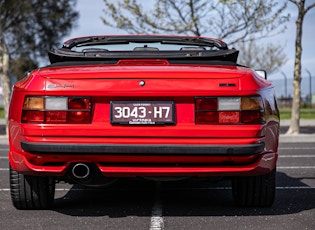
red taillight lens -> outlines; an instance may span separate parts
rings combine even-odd
[[[250,96],[248,97],[199,97],[195,99],[195,123],[198,124],[262,124],[266,121],[264,120],[263,103],[261,97],[257,96]]]
[[[22,114],[22,119],[21,119],[23,123],[43,123],[45,119],[45,113],[42,111],[23,111]]]
[[[36,123],[59,124],[87,124],[91,122],[91,113],[90,98],[86,97],[37,97],[29,96],[25,98],[23,108],[22,117],[21,121],[24,123]]]
[[[68,101],[68,109],[71,110],[89,110],[90,104],[90,100],[87,98],[69,98]]]
[[[82,124],[90,123],[90,112],[79,111],[77,112],[69,112],[69,116],[68,123],[76,124],[81,123],[81,124],[84,123]]]
[[[203,111],[196,113],[196,118],[195,116],[196,123],[201,124],[216,124],[218,120],[218,112],[201,112]]]
[[[89,110],[90,104],[90,102],[88,98],[69,98],[68,103],[68,107],[71,112],[69,112],[68,122],[73,124],[84,123],[90,123],[90,111],[85,111],[88,110]]]
[[[198,110],[217,110],[218,102],[217,103],[217,98],[197,98],[195,102],[195,109]]]
[[[59,124],[66,123],[67,121],[67,112],[65,111],[46,111],[46,123],[54,124],[58,124],[59,122]]]
[[[238,111],[233,111],[231,112],[227,111],[222,111],[224,112],[219,112],[219,118],[218,122],[221,124],[235,124],[240,122],[240,112]]]
[[[242,123],[253,124],[259,124],[264,123],[264,119],[263,114],[262,112],[257,110],[252,110],[254,111],[242,111],[241,114],[241,121]]]

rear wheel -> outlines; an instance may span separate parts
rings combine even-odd
[[[10,181],[11,197],[13,205],[18,209],[28,210],[37,209],[48,209],[52,208],[54,200],[55,186],[55,180],[51,177],[46,177],[30,176],[21,174],[13,170],[10,165]]]
[[[275,197],[276,183],[276,168],[273,171],[265,175],[257,176],[239,177],[233,178],[232,182],[233,194],[234,201],[239,205],[243,206],[252,207],[267,207],[272,205],[274,201]]]

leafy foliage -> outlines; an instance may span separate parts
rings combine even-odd
[[[37,68],[37,63],[30,59],[26,58],[19,58],[17,59],[12,61],[11,64],[11,73],[18,78],[18,80],[22,79],[25,75],[26,72],[34,69]]]
[[[11,58],[16,59],[20,57],[28,57],[34,59],[38,59],[38,57],[46,57],[47,50],[58,44],[60,38],[66,35],[72,27],[78,18],[78,14],[74,9],[77,0],[47,0],[43,1],[39,0],[0,0],[0,32],[2,33]]]
[[[15,71],[19,69],[24,72],[25,66],[36,65],[40,58],[45,57],[48,49],[58,44],[60,39],[68,33],[75,23],[78,17],[78,13],[74,9],[77,0],[4,0],[0,0],[0,74],[3,93],[4,114],[7,118],[8,113],[11,89],[11,80],[10,73],[12,73],[12,65],[16,64],[13,60],[18,60],[20,67],[13,70]],[[20,75],[24,73],[15,74]]]

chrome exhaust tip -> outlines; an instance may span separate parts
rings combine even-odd
[[[79,179],[83,179],[87,178],[90,174],[90,170],[89,166],[83,163],[78,163],[74,165],[72,169],[72,174],[75,178]]]

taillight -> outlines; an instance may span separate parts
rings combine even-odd
[[[198,124],[263,124],[265,121],[264,116],[264,112],[263,103],[261,97],[257,96],[252,96],[248,97],[201,97],[195,98],[195,123]]]
[[[48,97],[27,96],[24,100],[22,115],[21,119],[22,123],[33,123],[56,124],[86,124],[91,123],[91,99],[88,97]]]

